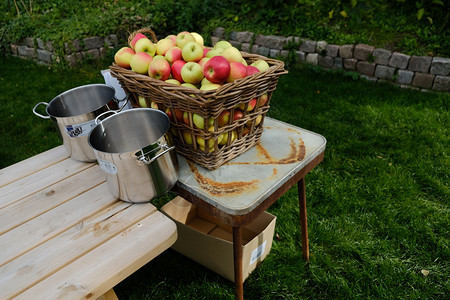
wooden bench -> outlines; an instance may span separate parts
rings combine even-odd
[[[0,299],[98,299],[114,299],[116,294],[110,289],[172,245],[177,239],[176,225],[149,203],[141,204],[133,204],[121,201],[111,195],[102,170],[94,163],[84,163],[75,161],[67,157],[64,147],[60,146],[0,170]]]

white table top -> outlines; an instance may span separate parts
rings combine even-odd
[[[326,140],[323,136],[307,130],[270,118],[266,117],[264,121],[264,129],[260,143],[215,170],[210,170],[188,161],[183,157],[178,155],[180,167],[178,182],[179,186],[224,212],[231,215],[243,215],[249,213],[285,182],[325,150]]]

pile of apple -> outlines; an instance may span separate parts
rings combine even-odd
[[[137,33],[130,43],[130,47],[123,47],[115,55],[114,60],[118,66],[129,69],[137,73],[147,75],[155,79],[182,86],[206,91],[216,89],[222,85],[266,70],[270,67],[265,60],[257,60],[248,65],[239,50],[224,39],[216,43],[213,48],[204,47],[203,37],[199,33],[183,31],[175,35],[170,35],[154,43],[142,33]],[[264,106],[268,99],[268,95],[264,94],[258,98],[253,99],[247,103],[243,103],[235,108],[232,117],[230,111],[226,110],[221,113],[218,119],[218,127],[226,126],[231,118],[235,121],[244,117],[245,112],[252,112],[259,100],[259,107]],[[214,130],[214,119],[207,120],[194,112],[191,117],[194,126],[202,130],[206,128],[210,131]],[[189,114],[178,109],[172,110],[168,108],[164,111],[172,118],[189,126]],[[234,130],[229,134],[222,134],[217,139],[219,145],[226,145],[230,136],[232,142],[238,135]],[[206,142],[212,151],[214,139],[207,141],[197,136],[196,141],[202,151],[204,150]],[[186,144],[193,144],[192,135],[188,132],[183,132],[183,138]],[[139,103],[141,107],[148,107],[145,97],[139,96]],[[243,130],[242,136],[248,134],[251,121]],[[263,116],[259,115],[255,120],[255,126],[260,123]],[[158,108],[158,104],[150,100],[151,107]]]

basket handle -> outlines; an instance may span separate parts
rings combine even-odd
[[[135,35],[139,33],[143,34],[146,36],[155,43],[159,42],[154,32],[149,28],[142,28],[131,33],[128,38],[128,43],[131,47],[131,42]]]

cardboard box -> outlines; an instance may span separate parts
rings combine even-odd
[[[221,222],[216,218],[197,208],[192,204],[179,196],[174,199],[162,207],[161,211],[175,221],[177,225],[178,235],[178,239],[172,247],[173,249],[199,263],[222,276],[234,282],[234,268],[232,236],[232,227]],[[265,211],[256,219],[248,225],[243,227],[242,233],[243,245],[243,277],[244,281],[252,271],[260,264],[270,251],[273,239],[276,220],[275,216]]]

